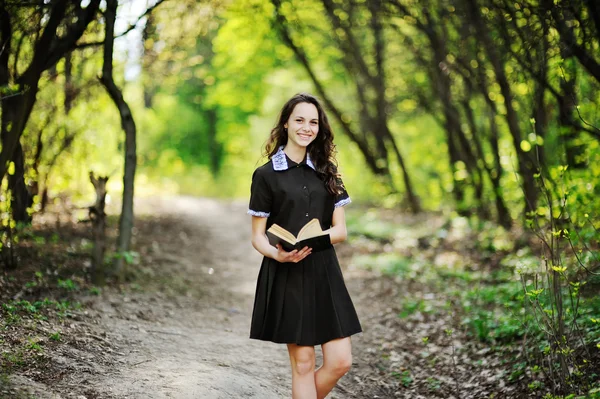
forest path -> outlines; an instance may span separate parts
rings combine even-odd
[[[262,257],[250,244],[250,217],[246,215],[246,203],[190,197],[171,197],[137,200],[135,246],[141,256],[140,264],[132,267],[137,272],[139,284],[131,284],[127,290],[104,289],[100,296],[82,296],[83,310],[74,312],[66,327],[71,331],[54,351],[48,352],[51,362],[44,384],[33,383],[31,378],[20,382],[18,375],[12,380],[28,387],[29,397],[44,399],[73,398],[80,399],[163,398],[188,399],[288,398],[292,395],[289,362],[285,346],[248,339],[255,285]],[[499,358],[460,331],[448,335],[447,331],[457,326],[456,314],[446,307],[449,299],[439,287],[420,284],[415,279],[385,275],[352,265],[354,257],[363,253],[381,253],[385,248],[358,241],[351,246],[346,242],[336,246],[347,285],[364,329],[364,333],[353,336],[353,367],[328,398],[333,399],[385,398],[450,398],[519,397],[503,382],[506,371]],[[439,221],[426,214],[415,218],[400,215],[397,226],[405,229],[407,237],[400,240],[405,245],[415,245],[419,235],[428,236],[440,228]],[[435,312],[423,309],[401,318],[407,303],[431,303]],[[322,358],[317,347],[317,365]],[[423,252],[417,246],[409,251]]]
[[[256,279],[261,257],[250,245],[250,225],[244,204],[223,202],[199,198],[176,197],[166,199],[141,202],[141,212],[170,219],[169,231],[155,231],[150,236],[149,253],[141,255],[169,269],[166,274],[167,284],[181,289],[181,296],[162,298],[154,293],[135,295],[124,301],[98,302],[107,335],[133,344],[121,347],[123,365],[100,377],[92,377],[87,382],[99,397],[111,396],[122,398],[279,398],[288,396],[289,384],[288,370],[289,366],[285,347],[248,339],[249,325]],[[165,235],[170,235],[168,246],[160,243]]]

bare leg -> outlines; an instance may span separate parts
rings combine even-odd
[[[313,399],[317,398],[315,382],[315,351],[313,346],[299,346],[295,344],[287,344],[292,370],[292,399]]]
[[[324,399],[336,384],[339,379],[348,372],[352,364],[351,347],[351,342],[349,337],[328,341],[322,345],[323,357],[323,366],[319,368],[315,374],[315,381],[317,392],[317,399]]]

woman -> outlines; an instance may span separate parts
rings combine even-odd
[[[251,327],[250,338],[287,344],[292,370],[292,395],[293,399],[324,398],[351,366],[351,335],[362,331],[353,305],[347,291],[333,246],[317,252],[307,247],[287,253],[281,246],[271,247],[265,232],[274,222],[296,236],[307,222],[314,218],[318,219],[324,232],[328,233],[332,244],[344,241],[347,237],[343,206],[351,202],[337,171],[332,133],[326,114],[316,98],[308,94],[296,94],[283,107],[277,124],[271,133],[264,152],[271,160],[255,170],[252,179],[251,195],[248,213],[252,216],[252,244],[264,257],[258,278]],[[322,345],[323,365],[315,371],[315,345]]]

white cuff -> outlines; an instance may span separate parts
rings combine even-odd
[[[343,199],[334,204],[334,208],[341,207],[339,206],[344,206],[352,202],[350,198],[350,197]]]
[[[247,214],[254,216],[260,217],[267,218],[270,216],[270,212],[264,212],[256,211],[249,209],[247,212]]]

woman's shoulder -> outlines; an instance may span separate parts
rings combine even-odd
[[[254,172],[253,173],[253,177],[258,176],[266,177],[272,174],[273,174],[274,170],[272,164],[272,160],[268,160],[267,162],[260,166],[256,168]]]

